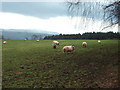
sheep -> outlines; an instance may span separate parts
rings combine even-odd
[[[64,54],[66,52],[71,52],[75,50],[75,47],[73,46],[64,46],[63,49]]]
[[[87,43],[86,42],[82,42],[82,46],[86,47],[87,45]]]
[[[98,43],[101,43],[100,39],[99,41],[98,39]]]
[[[7,44],[7,41],[3,41],[3,44]]]
[[[53,43],[52,46],[55,50],[56,48],[56,43]]]
[[[35,40],[38,42],[39,42],[39,40]]]
[[[57,44],[55,45],[59,45],[59,42],[58,41],[54,41],[52,42]]]

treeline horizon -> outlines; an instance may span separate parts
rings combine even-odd
[[[78,33],[79,34],[62,34],[49,36],[45,36],[44,39],[44,40],[48,39],[52,40],[56,39],[54,40],[59,39],[99,39],[97,40],[101,39],[99,40],[106,39],[120,39],[120,33],[119,32],[115,32],[109,31],[111,32],[86,32],[82,34]]]

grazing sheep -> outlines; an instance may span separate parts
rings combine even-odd
[[[39,40],[35,40],[38,42],[39,42]]]
[[[82,42],[82,46],[86,47],[87,45],[87,43],[86,42]]]
[[[99,41],[98,39],[98,43],[101,43],[100,39]]]
[[[63,48],[63,52],[71,52],[75,50],[75,47],[73,46],[64,46]]]
[[[56,48],[56,43],[53,43],[52,46],[55,50]]]
[[[54,41],[52,42],[57,44],[55,45],[59,45],[59,42],[58,41]]]
[[[7,44],[7,41],[3,41],[3,44]]]

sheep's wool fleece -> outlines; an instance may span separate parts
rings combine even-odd
[[[73,50],[73,47],[71,46],[64,46],[63,49],[69,50]]]
[[[101,42],[99,39],[98,42]]]
[[[83,42],[83,44],[88,44],[85,42]]]

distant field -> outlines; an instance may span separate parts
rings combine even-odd
[[[3,76],[2,81],[3,79],[2,86],[4,88],[89,88],[91,87],[96,88],[100,87],[101,88],[113,88],[118,87],[118,40],[101,40],[101,44],[98,43],[97,40],[59,40],[60,44],[56,49],[53,49],[51,45],[52,45],[52,40],[39,40],[41,41],[37,42],[34,40],[26,40],[28,41],[20,40],[7,40],[9,44],[3,44],[2,49],[2,62]],[[66,45],[74,45],[75,47],[75,51],[67,54],[62,52],[62,47]],[[83,41],[87,41],[88,45],[85,49],[81,44]]]

